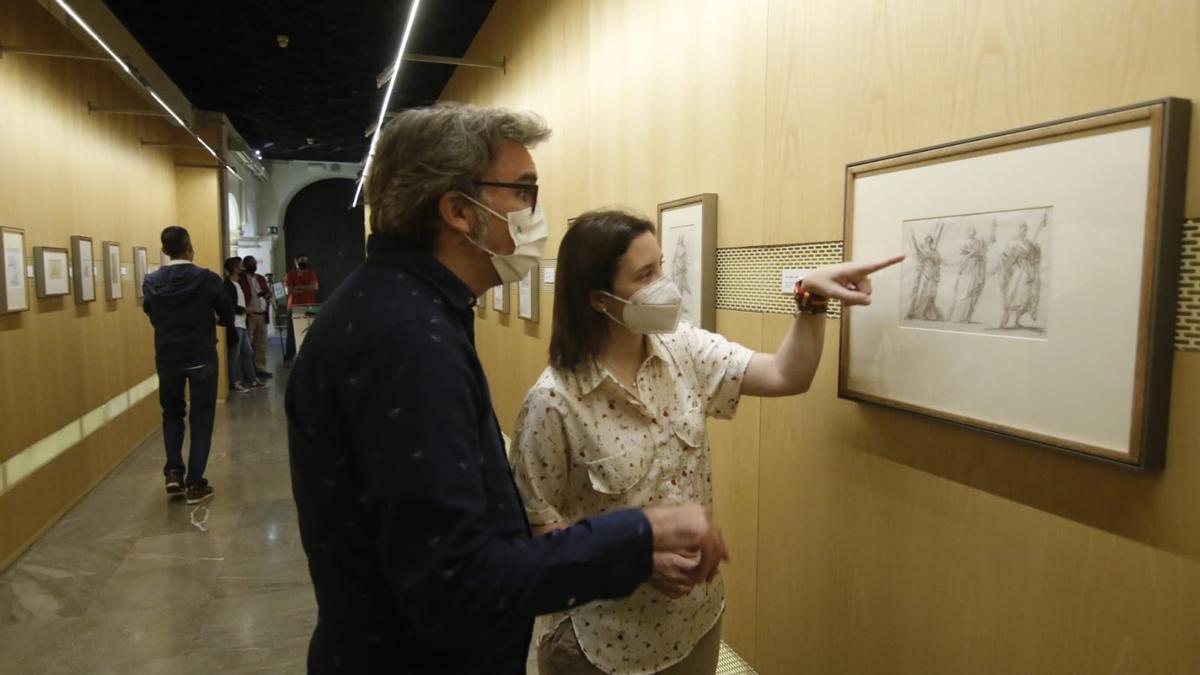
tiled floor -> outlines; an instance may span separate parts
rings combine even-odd
[[[302,673],[316,608],[297,529],[287,461],[282,377],[272,388],[239,396],[219,408],[208,474],[216,495],[204,505],[189,508],[182,499],[168,500],[163,490],[161,434],[153,435],[0,578],[0,673],[26,675],[70,673]]]
[[[264,674],[303,673],[308,640],[315,620],[315,606],[291,497],[283,406],[285,369],[276,365],[277,381],[268,389],[241,395],[219,407],[208,474],[216,495],[203,505],[188,508],[182,499],[168,500],[163,489],[161,434],[154,434],[0,577],[0,675],[112,674]],[[720,674],[754,672],[723,646]]]

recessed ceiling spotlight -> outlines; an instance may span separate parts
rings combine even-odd
[[[277,43],[280,48],[287,48],[289,44],[289,36],[280,34],[276,36]]]

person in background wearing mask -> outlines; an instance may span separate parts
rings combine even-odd
[[[309,269],[308,255],[300,254],[294,257],[295,267],[285,275],[285,285],[288,295],[288,331],[283,362],[290,363],[296,355],[294,324],[291,317],[292,307],[316,304],[319,285],[315,271]]]
[[[616,510],[538,538],[532,537],[509,468],[483,369],[474,349],[474,303],[490,286],[520,280],[542,256],[548,232],[529,150],[550,134],[540,117],[505,110],[448,104],[401,111],[382,131],[365,187],[371,231],[366,262],[350,274],[313,322],[291,374],[286,399],[294,496],[319,612],[308,655],[309,673],[369,673],[404,672],[504,675],[523,675],[534,616],[630,593],[650,576],[653,550],[697,549],[697,562],[685,575],[691,584],[710,580],[726,553],[720,534],[701,505]]]
[[[268,340],[268,327],[270,323],[269,307],[274,295],[266,278],[257,273],[258,267],[256,257],[247,255],[243,260],[244,273],[242,286],[248,297],[247,316],[247,332],[253,351],[253,358],[257,379],[271,378],[272,373],[266,370],[266,355]]]
[[[226,272],[225,291],[234,309],[234,323],[227,332],[228,354],[228,370],[230,390],[237,393],[244,393],[267,386],[255,376],[253,361],[253,351],[247,333],[247,303],[244,280],[244,270],[242,259],[238,257],[232,257],[225,260],[224,267]]]
[[[143,308],[154,328],[156,362],[166,458],[164,470],[166,490],[169,497],[184,496],[189,504],[197,504],[211,497],[214,490],[204,477],[211,445],[217,395],[219,359],[216,349],[216,325],[231,326],[234,322],[233,306],[223,291],[221,278],[213,272],[192,263],[194,252],[188,231],[180,226],[169,226],[161,234],[162,250],[172,261],[146,276],[143,283]],[[182,459],[186,410],[191,430],[191,441],[187,465]],[[189,389],[190,411],[185,396],[185,387]]]
[[[788,396],[808,390],[823,351],[825,300],[834,297],[847,306],[870,303],[870,274],[900,261],[900,257],[875,263],[844,263],[810,271],[798,289],[796,319],[775,355],[758,353],[680,320],[681,294],[662,268],[662,253],[651,222],[620,210],[598,210],[582,214],[566,232],[558,253],[549,365],[525,398],[511,450],[514,474],[535,534],[549,532],[618,508],[697,502],[711,507],[712,489],[706,418],[732,418],[742,396]],[[609,673],[713,674],[717,664],[721,615],[724,608],[723,583],[696,585],[689,574],[698,562],[694,550],[657,551],[651,579],[628,598],[598,602],[540,619],[537,631],[541,675]]]

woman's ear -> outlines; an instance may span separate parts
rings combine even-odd
[[[589,301],[594,310],[598,312],[604,312],[606,305],[605,300],[606,300],[605,296],[599,291],[591,291],[589,297]]]

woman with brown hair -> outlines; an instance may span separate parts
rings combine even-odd
[[[652,224],[643,218],[618,210],[598,210],[581,215],[567,231],[559,250],[549,365],[524,400],[511,450],[515,478],[536,535],[564,527],[580,519],[627,506],[664,505],[692,501],[711,506],[711,464],[706,431],[706,417],[732,418],[741,395],[782,396],[806,392],[818,365],[823,345],[825,301],[834,297],[847,306],[870,303],[869,274],[900,261],[899,257],[872,264],[847,262],[814,270],[798,286],[796,320],[775,354],[760,354],[689,324],[679,324],[680,293],[662,269],[662,253]],[[540,619],[536,631],[541,675],[585,673],[714,673],[719,649],[719,622],[725,604],[721,579],[695,587],[684,574],[697,562],[691,550],[655,553],[652,579],[626,599],[598,602]]]

